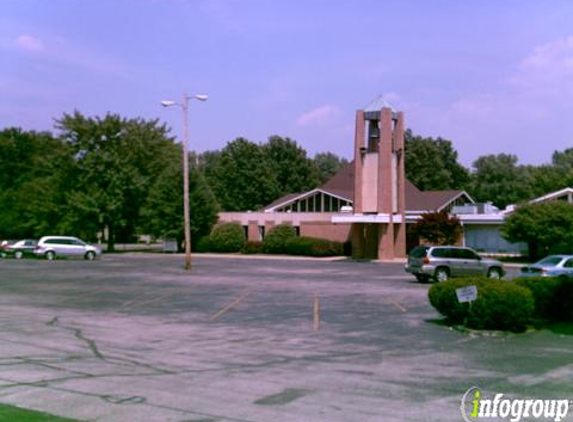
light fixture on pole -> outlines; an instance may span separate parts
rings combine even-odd
[[[183,137],[182,141],[183,147],[183,190],[184,212],[184,225],[185,247],[185,270],[191,270],[191,238],[190,221],[189,198],[189,174],[188,151],[188,143],[189,139],[188,128],[188,108],[189,100],[195,99],[200,101],[204,101],[208,100],[208,95],[199,94],[191,96],[184,93],[181,104],[171,100],[161,101],[162,106],[167,107],[177,106],[182,108],[183,116]]]

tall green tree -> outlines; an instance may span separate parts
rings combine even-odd
[[[472,185],[470,192],[476,200],[480,202],[491,201],[499,208],[504,208],[510,204],[515,204],[532,198],[532,189],[531,191],[532,179],[531,168],[526,166],[519,166],[517,156],[512,154],[500,154],[496,155],[488,155],[479,157],[473,164],[474,171],[472,175]]]
[[[256,210],[271,202],[279,196],[280,190],[270,164],[262,147],[244,138],[237,138],[223,148],[215,166],[207,176],[209,182],[222,209],[226,211],[239,211]]]
[[[72,114],[65,114],[57,123],[57,127],[61,132],[61,136],[72,149],[75,159],[75,171],[74,184],[68,198],[69,210],[65,220],[71,230],[81,230],[86,238],[94,238],[97,232],[106,229],[108,234],[108,250],[113,251],[116,239],[126,240],[135,233],[140,211],[151,183],[164,168],[170,157],[169,152],[173,147],[173,140],[167,136],[167,129],[156,120],[126,119],[116,114],[108,114],[104,117],[86,117],[77,111]]]
[[[349,161],[345,158],[339,156],[331,152],[324,152],[322,153],[318,153],[313,157],[314,164],[318,170],[318,176],[321,184],[325,183],[341,170],[344,167],[349,164]]]
[[[166,166],[153,183],[141,212],[142,218],[142,228],[146,233],[161,237],[175,237],[181,249],[184,238],[183,197],[183,184],[181,158],[181,148],[175,148],[171,158]],[[201,172],[192,166],[189,171],[190,209],[190,217],[192,240],[193,245],[196,245],[200,238],[209,234],[211,229],[217,218],[218,205],[214,195]]]
[[[406,177],[417,187],[421,190],[440,190],[465,189],[469,183],[470,177],[467,169],[458,163],[458,153],[453,147],[451,141],[440,138],[435,139],[418,136],[412,134],[411,130],[408,129],[405,133],[405,161]]]
[[[573,248],[573,206],[565,202],[559,201],[521,205],[506,219],[502,231],[503,238],[511,242],[524,242],[528,244],[530,257],[536,259],[550,253],[570,253]]]
[[[294,141],[289,138],[285,138],[275,135],[270,137],[267,143],[262,146],[263,151],[265,155],[277,184],[279,196],[291,193],[303,192],[314,188],[319,185],[318,171],[312,160],[307,157],[307,152]]]
[[[55,232],[60,229],[61,214],[66,207],[65,201],[66,193],[69,187],[70,173],[72,166],[72,154],[66,144],[57,139],[49,132],[22,131],[18,128],[9,128],[0,131],[0,238],[13,238],[36,237]]]

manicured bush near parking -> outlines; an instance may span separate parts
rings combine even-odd
[[[534,317],[542,319],[553,319],[555,316],[555,305],[558,300],[557,293],[562,280],[556,278],[540,277],[521,277],[514,280],[515,283],[520,286],[529,289],[533,295],[535,306]]]
[[[263,252],[263,243],[259,241],[247,241],[244,246],[241,250],[241,253],[246,254],[258,254]]]
[[[298,255],[318,257],[337,256],[343,255],[343,243],[331,241],[325,239],[308,237],[294,237],[287,240],[285,244],[285,250],[287,254],[294,255]]]
[[[210,235],[210,250],[214,252],[239,252],[244,246],[246,242],[246,236],[243,227],[237,223],[226,223],[217,226],[213,229]]]
[[[446,282],[432,285],[429,292],[429,300],[433,307],[445,317],[450,324],[464,324],[471,328],[495,330],[506,330],[518,332],[525,330],[526,326],[530,321],[534,311],[534,300],[531,291],[514,283],[480,278],[468,278],[464,279],[453,279]],[[478,298],[470,305],[466,303],[459,303],[456,294],[456,288],[475,285],[478,291]]]
[[[277,225],[270,230],[268,234],[264,237],[263,244],[263,252],[266,253],[277,254],[281,254],[286,253],[286,248],[285,248],[287,240],[296,237],[296,231],[294,227],[290,225]]]
[[[573,280],[568,278],[561,279],[555,295],[555,301],[553,304],[553,319],[561,321],[573,321]]]

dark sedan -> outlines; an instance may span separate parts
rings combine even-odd
[[[34,251],[37,245],[37,241],[30,239],[24,239],[11,244],[9,244],[2,249],[3,256],[12,256],[16,259],[21,259],[27,256],[34,257]]]

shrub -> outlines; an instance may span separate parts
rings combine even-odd
[[[263,241],[263,252],[266,253],[276,254],[287,253],[285,248],[287,240],[296,237],[296,231],[294,227],[290,225],[278,225],[273,227],[265,237]]]
[[[210,236],[204,236],[198,240],[195,246],[195,251],[198,252],[210,252],[211,250],[211,241]]]
[[[446,317],[447,321],[454,324],[465,324],[469,327],[479,329],[494,329],[516,331],[523,331],[533,315],[534,309],[534,301],[532,293],[527,289],[514,283],[478,278],[468,278],[466,279],[455,279],[442,283],[434,284],[429,290],[429,300],[433,307]],[[474,284],[478,290],[478,299],[471,304],[458,302],[455,289]]]
[[[555,300],[553,304],[551,314],[554,319],[562,321],[569,321],[573,320],[573,281],[569,278],[559,279],[559,284],[556,291]]]
[[[259,241],[247,241],[241,250],[241,253],[246,254],[257,254],[262,253],[263,249],[263,243]]]
[[[285,252],[292,255],[298,255],[318,257],[335,256],[343,255],[343,243],[331,241],[325,239],[308,237],[295,237],[287,240],[285,244]]]
[[[211,233],[210,238],[210,249],[214,252],[238,252],[242,249],[246,242],[246,239],[243,227],[237,223],[227,223],[216,226]]]
[[[514,280],[517,285],[524,287],[530,290],[534,298],[535,306],[534,316],[543,319],[552,319],[555,315],[555,307],[559,300],[557,293],[561,282],[558,278],[536,277],[521,277]]]

